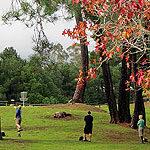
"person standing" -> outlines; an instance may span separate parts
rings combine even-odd
[[[16,119],[16,124],[18,135],[18,137],[21,137],[21,131],[23,131],[23,129],[21,129],[21,119],[22,121],[21,114],[21,106],[20,104],[16,110],[16,115],[14,119],[15,121]]]
[[[83,141],[86,141],[86,134],[90,135],[89,136],[89,142],[91,142],[92,133],[93,123],[93,116],[91,116],[91,112],[89,111],[88,110],[88,115],[84,117],[85,124],[83,137]]]
[[[138,126],[139,136],[141,139],[141,143],[144,143],[143,139],[144,127],[144,120],[142,118],[144,117],[141,115],[139,115],[139,120],[137,124]]]

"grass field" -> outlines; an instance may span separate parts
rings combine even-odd
[[[115,124],[109,124],[110,117],[107,112],[107,106],[101,106],[101,109],[95,107],[89,106],[82,104],[75,104],[70,106],[66,105],[55,105],[47,107],[28,107],[22,108],[22,127],[24,130],[22,133],[22,137],[17,137],[17,133],[14,120],[15,114],[15,109],[12,107],[6,106],[8,107],[0,107],[2,120],[2,131],[5,131],[6,135],[0,143],[0,150],[101,150],[99,149],[106,150],[135,150],[133,149],[140,150],[150,150],[150,142],[143,144],[139,144],[140,140],[139,139],[137,130],[132,130],[134,129],[129,128],[127,124],[113,125]],[[83,119],[89,109],[91,111],[94,118],[93,135],[91,143],[87,142],[81,142],[77,139],[83,134],[84,123]],[[145,130],[145,136],[150,137],[150,130],[148,127],[150,127],[150,104],[146,104],[147,122],[148,126]],[[69,117],[61,119],[55,119],[52,117],[56,111],[64,111],[73,115]],[[131,105],[131,110],[133,107]]]

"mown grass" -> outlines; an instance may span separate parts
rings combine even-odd
[[[107,150],[132,150],[134,149],[139,150],[141,149],[146,150],[150,150],[150,143],[143,144],[139,144],[139,139],[137,130],[134,130],[128,127],[126,124],[120,125],[109,124],[109,118],[110,120],[109,114],[105,112],[109,109],[105,106],[100,107],[106,111],[101,111],[97,108],[80,104],[76,104],[71,106],[65,105],[56,105],[49,107],[28,107],[22,108],[22,126],[24,130],[22,133],[22,137],[18,139],[14,120],[15,114],[15,109],[12,107],[0,107],[2,119],[2,131],[5,131],[6,135],[0,143],[0,149],[3,150],[21,150],[19,149],[26,150],[92,150],[100,150],[98,149]],[[78,142],[79,137],[83,134],[84,123],[83,119],[86,114],[88,110],[91,110],[94,118],[93,137],[91,143],[87,142]],[[72,114],[72,117],[68,117],[63,119],[55,119],[51,116],[58,111],[64,111],[68,113]],[[150,120],[148,119],[150,116],[150,110],[149,112],[150,105],[146,105],[147,119],[147,124],[150,125]],[[148,127],[145,131],[145,135],[149,138],[150,129],[149,131]]]

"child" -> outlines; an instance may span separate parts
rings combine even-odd
[[[144,117],[141,115],[139,115],[139,119],[140,119],[137,124],[138,126],[139,136],[141,139],[141,143],[145,143],[143,142],[143,138],[144,126],[144,120],[142,118]]]

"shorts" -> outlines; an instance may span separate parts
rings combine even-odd
[[[138,129],[139,135],[139,137],[143,136],[144,128],[140,128]]]
[[[16,119],[16,124],[22,125],[21,124],[21,119]]]
[[[92,127],[85,127],[84,129],[84,133],[87,134],[92,134]]]

